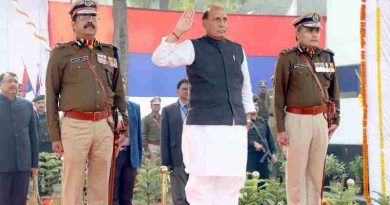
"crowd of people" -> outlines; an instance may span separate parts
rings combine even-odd
[[[253,94],[245,51],[241,45],[225,38],[228,22],[227,14],[221,6],[209,6],[202,16],[202,24],[206,34],[198,38],[177,43],[185,33],[191,30],[195,17],[195,12],[192,8],[183,12],[172,32],[162,39],[152,56],[152,63],[163,68],[186,66],[187,78],[179,81],[176,88],[177,101],[161,109],[161,97],[153,97],[150,102],[151,113],[141,119],[140,105],[125,98],[126,85],[121,75],[117,47],[96,40],[98,13],[96,0],[76,0],[70,8],[69,13],[76,40],[58,44],[51,53],[46,74],[46,95],[38,95],[30,102],[18,96],[18,76],[13,71],[0,74],[0,125],[2,132],[0,139],[0,201],[5,204],[16,205],[25,204],[29,177],[38,173],[38,152],[54,152],[63,157],[62,205],[79,205],[83,203],[84,173],[87,168],[87,196],[88,204],[98,205],[102,204],[131,205],[136,176],[140,171],[143,156],[152,159],[161,159],[157,166],[168,166],[173,201],[175,205],[237,205],[241,189],[247,176],[247,172],[258,171],[262,179],[269,178],[268,164],[277,162],[277,152],[283,152],[287,158],[286,177],[288,205],[307,205],[320,204],[324,163],[328,141],[339,124],[339,95],[332,50],[319,48],[321,17],[318,13],[309,13],[294,20],[293,25],[296,32],[297,47],[281,50],[272,79],[273,89],[268,89],[267,80],[258,82],[259,94]],[[332,122],[323,117],[326,111],[325,102],[333,101],[338,115]]]

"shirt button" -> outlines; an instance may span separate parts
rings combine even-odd
[[[19,134],[15,134],[16,138],[18,135]]]
[[[92,67],[95,68],[95,66]]]
[[[99,94],[101,92],[98,91],[95,93]]]
[[[99,108],[101,106],[98,105],[95,107]]]

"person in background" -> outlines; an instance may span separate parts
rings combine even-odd
[[[160,154],[160,132],[161,124],[160,120],[161,98],[159,97],[153,97],[151,101],[150,100],[151,106],[151,113],[146,116],[142,119],[142,125],[143,147],[145,155],[145,156],[151,159],[156,159]]]
[[[114,190],[113,205],[132,205],[133,193],[137,174],[140,173],[140,169],[142,160],[142,136],[141,127],[140,106],[136,103],[129,100],[126,100],[127,111],[129,120],[128,131],[129,129],[129,137],[125,139],[116,160],[115,173],[115,181]]]
[[[179,98],[177,101],[163,108],[161,118],[161,165],[169,167],[170,173],[170,178],[172,195],[173,201],[175,205],[190,205],[186,199],[185,190],[185,186],[188,180],[188,175],[185,171],[185,168],[183,163],[182,148],[182,134],[183,124],[188,114],[189,89],[190,85],[188,79],[183,79],[178,82],[176,93]]]
[[[39,152],[52,152],[52,147],[49,133],[47,123],[46,103],[45,99],[45,95],[39,95],[35,97],[34,97],[32,101],[34,105],[37,119],[38,140],[39,146]]]
[[[0,131],[1,129],[0,138],[0,204],[9,205],[25,205],[27,197],[29,181],[30,176],[36,176],[38,164],[38,144],[37,139],[36,116],[32,103],[22,98],[17,96],[18,90],[18,78],[16,74],[11,71],[0,74]]]
[[[247,172],[259,171],[260,175],[260,179],[269,179],[269,172],[268,165],[270,161],[274,164],[277,162],[275,144],[268,125],[266,121],[262,117],[258,116],[253,116],[251,126],[248,132],[248,151],[247,168]],[[257,111],[261,109],[261,102],[256,95],[253,99]]]

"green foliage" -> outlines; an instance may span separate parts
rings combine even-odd
[[[62,175],[61,171],[62,169],[62,165],[61,161],[57,156],[57,154],[44,152],[39,154],[39,161],[38,168],[39,166],[38,173],[38,177],[39,191],[42,196],[50,196],[54,194],[56,194],[60,195],[61,193],[61,181]]]
[[[390,205],[390,198],[388,195],[387,197],[382,194],[383,193],[376,192],[374,193],[378,194],[379,198],[377,199],[372,198],[373,201],[378,203],[380,205]]]
[[[343,178],[346,174],[345,164],[344,163],[339,161],[335,155],[331,154],[326,156],[326,171],[325,175],[330,179],[335,180],[339,180]]]
[[[353,185],[350,186],[346,189],[344,189],[343,185],[342,185],[344,181],[344,177],[339,184],[339,185],[338,189],[334,190],[337,193],[332,193],[324,192],[324,196],[325,200],[324,201],[329,205],[358,205],[358,203],[356,203],[356,199],[355,195],[356,191]]]
[[[137,180],[134,191],[134,204],[150,205],[153,204],[160,198],[162,189],[161,184],[161,178],[160,169],[157,165],[159,161],[159,158],[152,160],[146,157],[143,157],[143,163],[142,161],[141,172],[137,176]]]
[[[274,179],[265,179],[252,178],[245,181],[245,186],[240,192],[239,205],[256,205],[260,204],[267,205],[282,205],[287,204],[285,185]],[[258,186],[259,182],[262,185]]]
[[[277,161],[275,164],[270,163],[270,165],[269,167],[273,177],[280,180],[281,181],[283,181],[285,177],[286,161],[286,160],[283,154],[281,153],[279,153],[277,157],[278,160]]]
[[[349,167],[350,173],[353,173],[353,175],[355,178],[356,182],[362,182],[363,176],[363,157],[361,156],[357,156],[353,162],[352,160],[349,164]]]

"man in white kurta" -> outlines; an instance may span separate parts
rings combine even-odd
[[[186,170],[189,174],[189,180],[186,186],[187,199],[191,205],[238,205],[239,191],[243,186],[246,177],[247,145],[247,130],[246,126],[250,117],[255,110],[252,98],[252,92],[246,57],[241,45],[225,39],[227,23],[227,17],[222,7],[212,6],[203,14],[202,24],[206,31],[206,36],[193,40],[186,40],[182,43],[176,44],[182,34],[191,29],[195,14],[193,10],[186,10],[178,21],[176,26],[172,33],[162,39],[161,43],[153,53],[152,62],[158,66],[174,67],[187,66],[187,74],[191,85],[189,114],[183,129],[182,144],[183,158]]]

